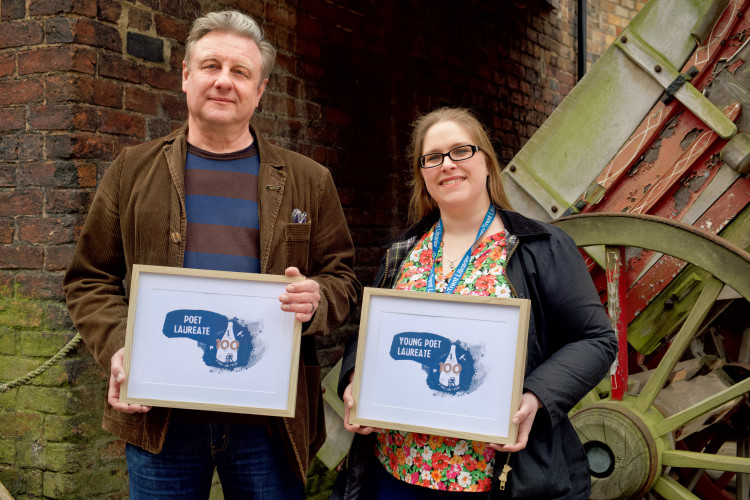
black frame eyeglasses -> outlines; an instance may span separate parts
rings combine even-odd
[[[457,162],[467,160],[474,156],[481,149],[475,145],[463,145],[459,146],[456,146],[446,153],[431,153],[423,155],[419,157],[419,167],[425,169],[440,167],[444,162],[445,157],[448,156],[452,161]]]

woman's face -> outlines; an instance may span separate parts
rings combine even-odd
[[[427,169],[421,168],[420,172],[424,180],[429,193],[439,206],[441,213],[448,211],[456,214],[465,213],[471,214],[476,210],[486,211],[489,204],[489,196],[486,185],[488,174],[485,155],[482,151],[478,151],[469,159],[457,162],[446,156],[441,166]],[[445,153],[458,146],[475,144],[469,133],[460,125],[450,120],[437,123],[429,128],[424,138],[421,154],[438,153]]]

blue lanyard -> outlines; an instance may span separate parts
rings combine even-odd
[[[489,208],[473,244],[469,248],[455,270],[446,288],[444,293],[452,293],[465,272],[469,262],[473,247],[476,242],[487,230],[491,224],[495,216],[496,211],[494,205],[491,203]],[[433,263],[428,277],[426,291],[429,292],[435,292],[435,263],[437,254],[442,240],[443,230],[443,226],[442,219],[440,219],[433,234],[432,241],[432,247]]]

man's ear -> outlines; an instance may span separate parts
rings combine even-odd
[[[255,106],[257,108],[259,104],[259,102],[265,90],[266,86],[268,82],[268,77],[261,82],[261,83],[258,89],[258,93]]]
[[[188,67],[185,60],[182,63],[182,90],[185,94],[186,90],[187,80],[189,74]]]

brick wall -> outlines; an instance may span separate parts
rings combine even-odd
[[[231,6],[265,20],[267,33],[279,49],[278,63],[253,123],[276,143],[312,157],[332,170],[357,249],[357,274],[363,283],[370,284],[381,254],[380,245],[405,227],[408,169],[405,153],[414,116],[443,104],[473,107],[488,127],[504,160],[511,158],[573,87],[576,73],[575,0],[459,3],[445,0],[386,1],[298,0],[293,9],[281,0],[212,2],[207,0],[1,0],[0,9],[0,382],[8,382],[41,364],[69,340],[74,333],[62,300],[61,281],[97,184],[112,159],[125,146],[164,135],[187,118],[180,86],[180,64],[189,24],[199,13]],[[125,498],[126,472],[123,458],[124,444],[99,430],[105,379],[82,346],[43,376],[0,395],[0,481],[18,498]],[[589,1],[589,61],[593,60],[641,2]],[[329,366],[340,356],[342,340],[357,329],[354,321],[320,341],[322,363]]]
[[[588,11],[587,62],[589,66],[607,49],[635,15],[645,4],[646,0],[599,0],[588,2]]]
[[[162,12],[143,5],[107,0],[48,0],[32,1],[2,0],[0,18],[0,381],[7,382],[26,373],[50,358],[73,336],[72,325],[62,302],[61,280],[94,192],[97,180],[117,152],[124,146],[162,135],[185,119],[178,67],[189,21],[180,17],[182,4],[163,2]],[[48,372],[26,385],[0,395],[0,481],[18,498],[126,498],[126,469],[123,458],[124,444],[100,430],[105,379],[81,346]]]

